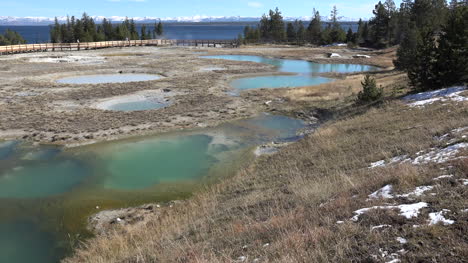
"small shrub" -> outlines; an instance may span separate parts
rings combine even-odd
[[[377,101],[381,99],[383,95],[383,89],[380,85],[378,88],[376,82],[375,78],[370,77],[370,75],[366,75],[364,79],[361,83],[363,90],[359,92],[357,98],[359,103],[366,103],[373,102]]]

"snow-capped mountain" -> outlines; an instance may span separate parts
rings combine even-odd
[[[260,17],[225,16],[202,16],[198,15],[196,16],[174,17],[158,18],[160,17],[132,17],[138,23],[151,23],[160,20],[167,23],[180,23],[215,22],[252,22],[259,21]],[[48,25],[54,23],[55,18],[45,17],[22,17],[4,16],[0,16],[0,25]],[[122,21],[127,17],[115,16],[108,17],[100,16],[92,16],[95,21],[99,23],[105,18],[113,22],[120,22]],[[285,17],[284,21],[292,21],[297,20],[308,21],[312,20],[310,16],[305,16],[301,17]],[[341,17],[339,21],[347,21],[345,22],[357,21],[357,19]],[[65,16],[56,17],[62,23],[67,21],[67,17]],[[328,21],[328,17],[322,17],[322,21]]]

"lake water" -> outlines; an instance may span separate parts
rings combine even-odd
[[[157,80],[161,78],[160,76],[147,74],[104,74],[102,75],[90,75],[74,77],[70,77],[64,78],[57,80],[58,83],[67,84],[95,84],[114,83],[118,83],[135,82],[142,81]]]
[[[259,56],[237,55],[219,55],[217,56],[205,56],[202,58],[213,59],[219,59],[239,61],[244,61],[268,64],[276,66],[278,71],[288,73],[295,73],[295,75],[277,76],[265,76],[244,78],[236,79],[231,82],[231,86],[237,89],[242,90],[248,89],[267,88],[296,87],[316,85],[333,81],[335,79],[318,76],[319,74],[326,73],[346,73],[370,71],[378,70],[380,68],[374,66],[355,64],[323,64],[300,60],[278,59]]]
[[[68,150],[57,147],[45,146],[33,146],[17,142],[0,143],[0,262],[18,263],[25,262],[51,263],[55,262],[66,254],[75,240],[89,235],[84,229],[88,215],[98,212],[96,205],[104,209],[136,205],[148,202],[165,201],[188,197],[196,188],[213,180],[232,174],[246,158],[252,158],[252,146],[275,140],[290,140],[296,137],[297,130],[306,126],[302,121],[282,116],[263,114],[255,118],[227,123],[213,128],[171,133],[136,139],[105,143]]]
[[[198,39],[221,40],[227,40],[236,39],[238,35],[243,33],[244,27],[247,25],[252,26],[256,26],[258,22],[243,22],[241,23],[164,23],[164,29],[165,33],[163,38],[172,39]],[[50,34],[49,32],[50,28],[48,25],[26,26],[12,26],[0,25],[0,33],[3,33],[7,29],[13,30],[18,32],[26,39],[28,43],[41,43],[50,42]],[[340,24],[343,29],[347,31],[349,27],[355,32],[357,29],[357,22],[344,22]],[[137,32],[140,32],[141,25],[137,25]],[[152,24],[147,27],[150,30],[152,30]],[[308,22],[305,22],[305,26],[308,27]],[[323,23],[323,27],[325,27],[326,23]]]

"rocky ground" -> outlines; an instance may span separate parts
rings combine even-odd
[[[224,121],[249,117],[260,111],[277,110],[278,103],[287,108],[288,100],[282,99],[285,89],[247,91],[233,97],[227,93],[232,90],[229,84],[230,80],[240,77],[276,73],[273,66],[248,62],[202,59],[200,55],[235,54],[262,55],[272,57],[301,59],[323,63],[359,63],[387,67],[391,67],[391,59],[387,59],[394,50],[382,52],[329,47],[319,48],[281,46],[248,46],[236,49],[212,48],[203,49],[171,47],[166,48],[146,47],[117,48],[85,51],[36,53],[11,55],[0,57],[0,139],[22,139],[37,143],[49,143],[73,146],[140,135],[188,128],[212,126]],[[145,111],[123,112],[106,110],[99,107],[100,103],[116,98],[120,100],[143,93],[155,93],[166,94],[170,105],[162,109]],[[135,73],[156,74],[162,77],[158,80],[139,82],[86,85],[60,84],[56,80],[67,77],[96,74],[118,74]],[[339,57],[328,58],[330,53],[338,53]],[[264,103],[274,98],[274,104]],[[365,59],[357,55],[371,56]],[[345,76],[334,76],[343,79]]]

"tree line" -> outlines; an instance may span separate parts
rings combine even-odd
[[[4,34],[0,34],[0,45],[13,45],[24,44],[27,42],[23,38],[18,32],[7,29]]]
[[[306,27],[303,21],[297,20],[286,24],[281,13],[278,8],[269,11],[268,15],[264,14],[258,25],[245,27],[243,36],[238,36],[243,43],[255,43],[262,42],[322,45],[337,43],[346,43],[350,46],[358,46],[376,48],[385,48],[398,45],[397,58],[394,62],[396,68],[407,72],[412,85],[420,89],[430,89],[468,82],[468,13],[467,0],[458,1],[452,0],[449,4],[444,0],[403,0],[398,9],[393,0],[386,0],[377,2],[373,11],[373,17],[368,21],[359,20],[356,33],[350,27],[346,33],[338,21],[338,11],[335,5],[332,9],[329,22],[323,23],[319,12],[314,9],[312,18]]]
[[[119,40],[139,40],[154,39],[163,35],[163,26],[161,21],[155,23],[152,29],[145,25],[141,26],[140,32],[138,32],[137,27],[134,20],[126,18],[122,23],[116,24],[104,18],[101,24],[96,24],[93,18],[84,13],[80,19],[76,19],[74,16],[68,17],[66,23],[61,24],[56,17],[53,27],[52,25],[50,31],[50,36],[52,43],[63,43],[86,42],[108,41]]]

